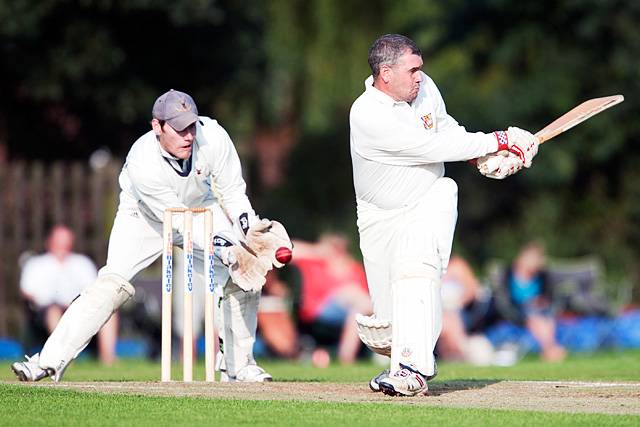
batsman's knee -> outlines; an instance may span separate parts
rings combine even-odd
[[[392,268],[390,270],[390,278],[392,285],[396,283],[411,279],[416,279],[428,281],[439,281],[442,267],[440,255],[435,254],[429,254],[421,257],[408,260],[398,260],[392,264]]]

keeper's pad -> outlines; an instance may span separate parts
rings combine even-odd
[[[255,363],[253,355],[253,347],[256,339],[257,319],[257,313],[260,296],[260,292],[247,292],[242,290],[234,284],[230,283],[225,286],[221,304],[221,310],[217,310],[220,316],[220,339],[221,343],[220,347],[223,354],[226,373],[230,379],[234,379],[242,368]]]
[[[416,370],[427,378],[435,374],[435,361],[433,351],[442,327],[442,312],[440,290],[440,257],[435,255],[424,260],[416,260],[397,263],[392,276],[392,302],[393,306],[392,325],[392,337],[391,366],[392,372],[397,371],[401,364],[409,366]]]
[[[118,275],[112,274],[99,276],[94,283],[83,290],[80,296],[76,298],[65,312],[58,324],[46,342],[40,354],[39,366],[45,369],[52,369],[56,372],[53,378],[55,382],[60,380],[67,366],[88,344],[91,339],[102,327],[116,310],[135,294],[135,290],[131,284]]]
[[[384,319],[378,319],[374,316],[365,316],[358,313],[355,318],[359,337],[366,346],[374,352],[386,356],[391,356],[391,350],[392,334],[391,321]]]

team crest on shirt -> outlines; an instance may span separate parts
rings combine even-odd
[[[433,121],[432,114],[430,113],[427,114],[421,117],[421,119],[423,123],[425,129],[429,130],[433,128]]]

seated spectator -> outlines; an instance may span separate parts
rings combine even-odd
[[[46,253],[30,257],[24,264],[20,280],[21,293],[33,317],[33,322],[37,325],[45,327],[48,335],[52,332],[66,309],[85,287],[93,283],[97,276],[97,271],[93,262],[86,256],[72,252],[74,233],[64,225],[56,225],[51,231],[46,242]],[[115,313],[98,334],[98,351],[100,360],[104,363],[110,365],[115,361],[115,346],[117,338],[118,319]]]
[[[361,347],[361,342],[358,336],[355,319],[356,312],[369,315],[373,312],[369,295],[363,266],[350,255],[346,238],[337,234],[325,234],[315,243],[294,240],[294,256],[291,264],[300,271],[301,279],[299,318],[300,322],[308,324],[314,323],[326,328],[337,327],[341,328],[338,349],[338,360],[345,364],[352,363],[356,358]]]
[[[463,257],[455,255],[450,259],[447,271],[442,277],[441,286],[443,317],[443,326],[437,345],[438,355],[444,359],[464,361],[477,365],[488,365],[492,363],[493,353],[493,347],[487,338],[482,334],[469,334],[474,322],[473,307],[480,305],[480,284],[471,267]]]
[[[264,343],[272,355],[279,357],[289,359],[294,359],[298,357],[300,350],[298,340],[298,332],[296,328],[295,322],[291,315],[289,303],[290,293],[286,284],[278,277],[278,271],[274,269],[267,273],[266,282],[263,288],[258,311],[258,329],[260,338]]]
[[[525,245],[521,250],[510,267],[505,273],[502,281],[503,285],[496,290],[495,299],[497,309],[501,317],[517,324],[526,326],[541,347],[541,358],[550,361],[560,361],[566,357],[566,350],[557,343],[555,336],[556,327],[552,302],[552,292],[545,269],[545,250],[542,244],[534,241]]]

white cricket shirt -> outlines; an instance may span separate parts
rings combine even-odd
[[[87,256],[75,253],[69,253],[62,262],[49,252],[41,255],[34,256],[28,259],[23,268],[20,280],[20,290],[31,298],[38,307],[44,307],[54,304],[66,307],[81,293],[83,289],[93,283],[97,276],[97,270],[94,264]]]
[[[131,147],[119,179],[122,192],[136,200],[142,213],[153,221],[162,222],[165,208],[174,207],[199,207],[208,206],[216,200],[220,204],[231,221],[238,221],[239,216],[246,212],[252,222],[255,217],[255,213],[246,194],[246,185],[242,176],[241,165],[237,152],[227,132],[219,125],[217,121],[207,117],[200,117],[193,146],[190,162],[185,161],[185,168],[182,172],[175,158],[162,149],[154,132],[150,131],[139,138]],[[182,234],[182,216],[175,216],[173,226]]]
[[[444,175],[444,162],[473,159],[497,151],[497,141],[493,134],[469,133],[447,113],[441,94],[430,77],[422,72],[422,80],[417,98],[412,104],[396,101],[373,86],[373,80],[371,76],[365,80],[365,91],[352,105],[350,115],[350,141],[355,191],[358,202],[364,202],[371,207],[383,209],[393,209],[407,206],[424,197],[433,182]]]

